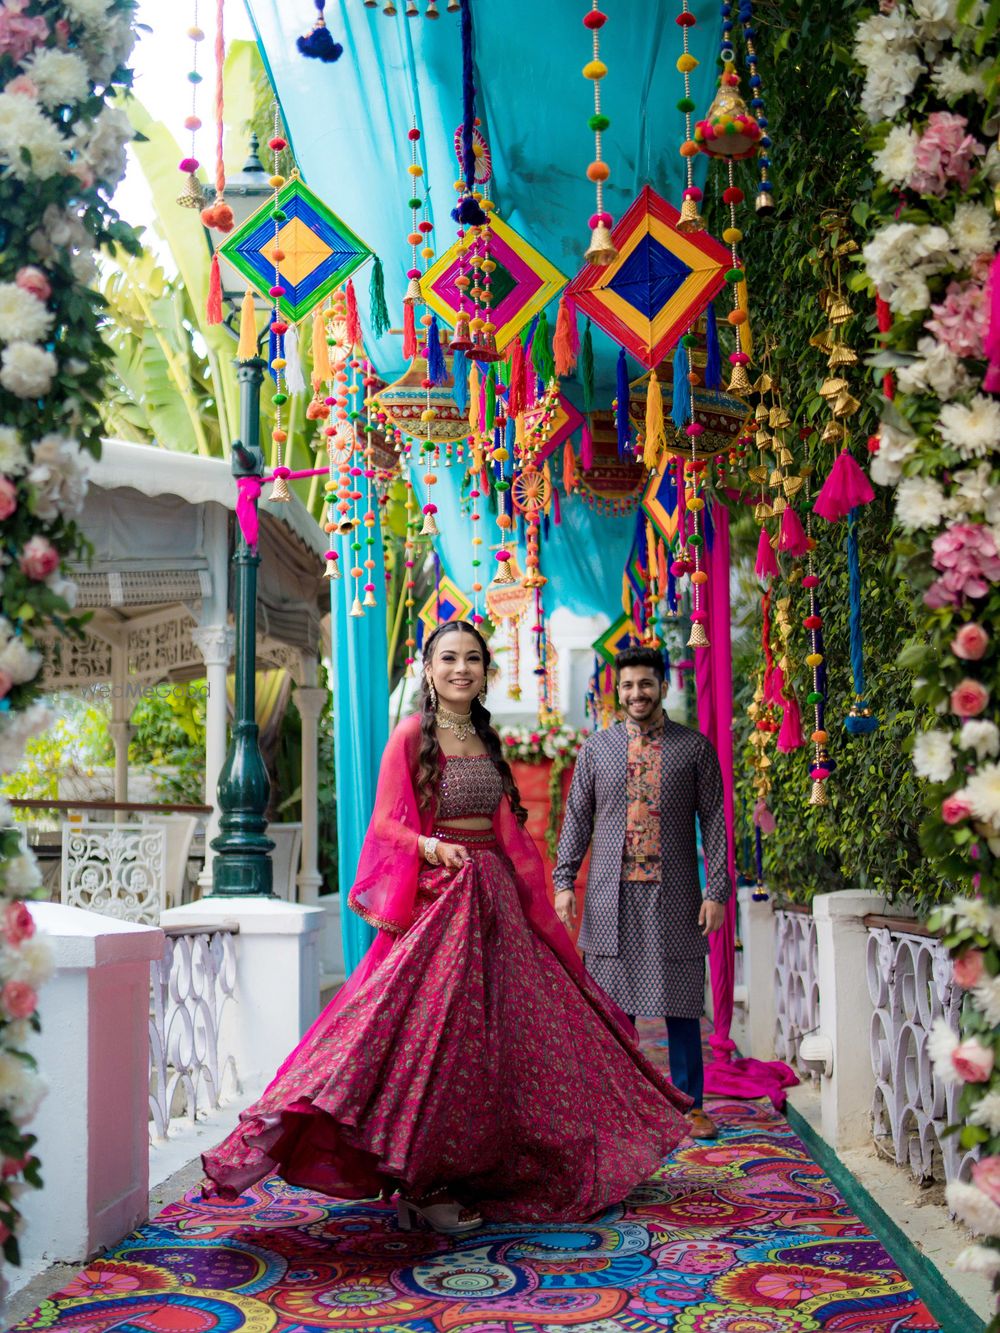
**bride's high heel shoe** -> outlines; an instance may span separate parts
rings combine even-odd
[[[433,1194],[419,1203],[399,1195],[397,1199],[397,1222],[402,1231],[411,1231],[415,1216],[421,1218],[438,1234],[457,1235],[474,1230],[482,1225],[482,1218],[478,1214],[463,1219],[464,1206],[454,1200],[433,1201]]]

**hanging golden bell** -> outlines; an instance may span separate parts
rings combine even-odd
[[[768,421],[769,415],[767,407],[762,403],[756,407],[754,414],[755,420],[762,423]],[[754,391],[761,392],[758,385]]]
[[[838,344],[833,347],[828,360],[828,364],[831,370],[836,370],[842,367],[856,365],[858,360],[857,353],[851,348],[843,344]]]
[[[289,502],[292,497],[286,480],[283,476],[274,478],[270,492],[267,498],[269,502]]]
[[[324,578],[332,580],[338,580],[342,577],[339,567],[339,560],[327,559],[324,575]]]
[[[860,409],[860,402],[845,389],[837,397],[832,406],[832,412],[836,418],[846,418],[855,414]]]
[[[675,229],[684,234],[690,234],[702,232],[706,229],[706,225],[699,212],[696,200],[691,198],[683,198],[679,218]]]
[[[775,487],[781,484],[783,475],[780,469],[773,469],[770,474],[768,481],[769,486]]]
[[[420,12],[415,0],[407,0],[404,12],[406,17],[419,17],[419,12]]]
[[[773,383],[772,379],[768,373],[764,372],[759,377],[754,387],[754,392],[762,395],[771,391],[773,387]]]
[[[440,534],[433,513],[425,513],[423,523],[420,532],[420,536],[436,536]]]
[[[756,485],[765,485],[768,474],[766,466],[758,465],[748,470],[748,478],[750,482]]]
[[[686,645],[689,647],[710,647],[709,640],[703,622],[699,621],[692,622],[690,635]]]
[[[778,406],[771,410],[770,424],[773,429],[783,430],[790,426],[791,420],[787,410],[780,406]]]
[[[795,496],[801,488],[803,484],[803,480],[802,476],[790,475],[784,478],[782,485],[785,496],[791,498]]]
[[[753,390],[745,368],[742,364],[737,364],[733,369],[732,375],[727,390],[727,394],[738,396],[748,394]]]
[[[523,587],[532,589],[541,588],[547,584],[548,580],[546,576],[542,575],[536,567],[528,572],[523,580]]]
[[[351,533],[357,525],[357,520],[350,517],[343,517],[338,524],[337,530],[340,535],[347,535]]]
[[[459,12],[461,7],[460,0],[448,0],[447,8],[447,12],[452,13]]]
[[[824,780],[814,780],[812,786],[808,804],[815,807],[823,807],[828,806],[829,801]]]
[[[819,394],[823,397],[829,400],[837,397],[840,393],[848,388],[847,381],[839,376],[832,376],[827,378],[819,388]]]
[[[367,590],[362,603],[363,607],[375,607],[377,603],[375,595],[372,590]]]
[[[435,19],[439,18],[439,12],[437,8],[436,0],[427,0],[427,4],[425,12],[425,18],[430,19]]]
[[[781,516],[787,507],[787,502],[782,494],[777,494],[774,499],[772,509],[773,516]]]
[[[352,617],[363,617],[364,613],[360,599],[355,595],[349,615]]]
[[[205,199],[202,188],[194,173],[188,173],[183,189],[177,197],[176,202],[179,206],[201,210],[205,205]]]
[[[819,333],[811,336],[809,340],[809,345],[825,352],[830,352],[832,345],[832,332],[829,328]]]
[[[764,190],[758,192],[755,198],[755,208],[757,216],[762,217],[770,216],[774,212],[775,206],[772,193]]]
[[[422,292],[419,278],[413,277],[409,279],[406,292],[404,296],[404,305],[410,305],[420,304],[423,300]]]
[[[845,429],[838,421],[831,420],[824,429],[820,437],[822,442],[827,443],[835,443],[844,438],[845,433]]]
[[[832,302],[828,311],[828,317],[831,324],[836,327],[845,323],[852,318],[853,314],[852,308],[843,296],[839,295]]]
[[[398,13],[396,6],[393,2],[393,0],[387,0],[383,7],[383,13],[385,16],[392,17]]]
[[[794,462],[794,456],[791,450],[786,446],[782,446],[778,454],[779,463],[784,467],[791,466]]]
[[[590,244],[584,256],[587,262],[598,267],[608,267],[618,259],[618,252],[615,246],[610,230],[602,223],[598,223],[592,230]]]
[[[493,581],[493,585],[506,585],[513,584],[516,580],[509,560],[497,561],[497,571]]]

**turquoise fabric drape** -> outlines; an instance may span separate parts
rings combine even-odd
[[[388,646],[384,600],[374,608],[366,609],[363,617],[350,617],[354,584],[347,575],[352,562],[348,539],[334,538],[344,578],[331,582],[332,657],[334,690],[334,750],[337,779],[338,860],[342,931],[347,975],[353,971],[375,936],[371,927],[347,908],[347,895],[355,877],[361,847],[374,804],[380,758],[388,738],[388,679],[386,666]],[[381,533],[376,523],[372,551],[381,551]]]

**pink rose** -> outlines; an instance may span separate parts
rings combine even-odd
[[[941,813],[944,822],[949,825],[955,825],[970,817],[971,809],[963,799],[960,793],[955,793],[945,799],[942,804]]]
[[[909,181],[910,188],[919,193],[943,195],[951,181],[957,182],[962,190],[968,189],[973,171],[978,165],[974,159],[986,152],[985,147],[968,134],[968,120],[963,116],[949,112],[934,112],[928,118],[927,125],[916,146],[913,172]]]
[[[28,1165],[32,1159],[32,1155],[30,1153],[19,1159],[7,1157],[3,1159],[0,1165],[0,1178],[8,1178],[20,1174]]]
[[[972,1168],[972,1183],[991,1199],[994,1204],[1000,1206],[1000,1156],[990,1156],[979,1161]]]
[[[48,301],[52,292],[51,284],[47,276],[39,267],[27,265],[19,269],[15,277],[16,285],[32,294],[40,301],[44,303]]]
[[[5,94],[24,96],[33,99],[38,97],[38,88],[32,79],[27,75],[22,73],[12,79],[5,85],[3,90]]]
[[[951,693],[951,704],[952,712],[957,716],[963,718],[973,718],[979,716],[984,710],[989,702],[990,696],[988,689],[980,682],[966,677]]]
[[[953,967],[953,975],[955,983],[963,989],[971,989],[981,980],[984,970],[984,957],[981,951],[973,948],[968,950],[955,960]]]
[[[0,994],[0,1005],[9,1017],[16,1020],[25,1019],[31,1016],[37,1007],[37,995],[34,989],[25,982],[13,980],[5,984]]]
[[[35,924],[28,908],[22,901],[16,901],[9,904],[4,912],[2,930],[8,944],[15,947],[33,936],[35,932]]]
[[[45,41],[49,30],[45,18],[25,16],[23,11],[27,8],[28,0],[7,0],[0,8],[0,56],[9,54],[15,64],[20,63],[35,46]]]
[[[977,1038],[971,1037],[962,1042],[952,1053],[952,1064],[958,1074],[965,1082],[978,1083],[986,1082],[992,1073],[994,1062],[993,1051],[980,1043]]]
[[[974,622],[961,626],[951,644],[951,651],[958,657],[964,660],[975,661],[981,660],[985,653],[990,642],[989,635],[983,627]]]
[[[46,579],[57,570],[60,562],[59,553],[46,538],[36,534],[27,542],[18,560],[21,570],[28,578],[40,581]]]
[[[0,521],[4,521],[12,515],[17,509],[17,493],[14,484],[8,479],[0,476]]]

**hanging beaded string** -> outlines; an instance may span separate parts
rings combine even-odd
[[[415,563],[417,520],[414,490],[408,466],[404,465],[403,478],[406,494],[406,535],[404,543],[405,599],[407,633],[405,641],[406,648],[405,671],[407,678],[412,678],[414,674],[416,639],[415,635],[416,625],[414,591],[416,586],[414,573]]]
[[[364,519],[366,554],[365,566],[367,575],[363,605],[372,606],[376,605],[374,577],[375,562],[372,551],[375,541],[376,514],[373,502],[373,485],[375,477],[374,437],[376,429],[374,400],[370,393],[376,381],[370,361],[366,359],[363,366],[364,374],[362,382],[364,394],[363,405],[365,410],[364,439],[364,471],[366,498]]]
[[[418,145],[421,138],[421,133],[415,123],[408,132],[411,152],[411,161],[408,171],[412,184],[412,193],[408,203],[411,213],[411,228],[406,240],[411,249],[411,266],[407,273],[408,287],[405,299],[407,303],[419,302],[422,298],[420,280],[422,276],[419,251],[422,237],[419,225],[423,202],[417,193],[417,185],[423,174],[423,168],[420,163]]]
[[[687,647],[708,647],[709,643],[706,627],[707,615],[703,603],[703,586],[707,583],[702,516],[705,504],[702,494],[702,477],[706,464],[697,455],[698,438],[704,433],[704,426],[695,420],[695,383],[697,376],[693,370],[689,376],[689,421],[684,429],[690,443],[691,457],[685,461],[684,470],[689,484],[684,504],[691,517],[691,528],[686,542],[690,550],[689,560],[693,566],[691,574],[691,630]],[[688,349],[689,363],[693,365],[692,349],[697,339],[691,329],[682,338],[683,345]]]
[[[698,206],[703,196],[702,191],[694,183],[694,160],[700,150],[693,136],[692,116],[695,109],[691,86],[691,74],[700,62],[689,51],[689,31],[696,23],[695,16],[689,11],[688,0],[682,0],[682,9],[675,22],[681,27],[682,53],[675,64],[683,79],[683,97],[677,102],[677,107],[684,117],[684,138],[679,151],[685,162],[686,184],[682,194],[682,204],[678,229],[686,233],[705,230]]]
[[[747,320],[747,312],[740,304],[740,287],[746,278],[739,256],[738,247],[743,238],[743,233],[737,224],[737,206],[744,202],[744,192],[735,184],[733,159],[727,161],[728,186],[723,193],[723,200],[729,210],[729,226],[723,230],[723,240],[730,248],[732,264],[726,275],[732,291],[733,308],[727,315],[727,320],[734,329],[735,349],[729,358],[733,371],[727,391],[738,395],[750,393],[751,386],[746,367],[751,359],[743,349],[742,326]]]
[[[808,466],[802,469],[806,494],[807,572],[801,583],[808,593],[809,609],[803,623],[809,635],[810,649],[805,660],[812,673],[812,689],[806,698],[814,711],[814,726],[811,738],[814,747],[812,768],[810,772],[812,782],[809,804],[813,806],[824,806],[830,803],[825,784],[830,775],[826,746],[828,737],[825,727],[825,681],[822,668],[824,661],[821,618],[818,591],[820,581],[816,573],[814,555],[816,544],[813,535],[811,487],[810,480],[812,468]]]
[[[748,70],[751,95],[750,107],[761,133],[757,147],[759,174],[758,191],[755,201],[757,215],[767,215],[773,211],[773,186],[769,178],[771,163],[769,152],[771,141],[767,133],[769,123],[766,117],[762,83],[755,44],[757,33],[753,25],[752,0],[739,0],[739,16],[743,29],[744,44],[746,49],[745,62]]]
[[[214,47],[216,74],[214,113],[215,117],[215,194],[212,204],[202,210],[202,221],[205,226],[225,234],[233,230],[234,218],[232,209],[225,201],[226,178],[224,156],[224,75],[226,51],[224,23],[224,10],[225,0],[216,0],[216,27]]]
[[[472,585],[473,599],[472,623],[478,626],[483,623],[484,618],[481,613],[481,597],[484,590],[479,571],[482,563],[480,553],[483,542],[477,526],[482,517],[478,503],[483,496],[476,482],[470,492],[471,509],[470,520],[472,527],[471,543],[472,551],[471,563],[473,571],[473,581]]]
[[[596,206],[594,215],[590,218],[591,238],[585,257],[589,263],[607,267],[617,259],[618,254],[610,233],[613,218],[604,210],[603,187],[610,175],[610,169],[602,156],[602,135],[610,126],[610,120],[601,110],[601,82],[607,73],[607,67],[600,57],[600,31],[608,17],[598,9],[598,0],[592,0],[591,10],[584,16],[583,24],[592,34],[592,56],[583,69],[583,76],[592,82],[593,89],[594,111],[588,123],[594,134],[594,158],[587,168],[587,177],[595,186]]]
[[[275,372],[276,388],[271,400],[275,407],[275,424],[272,434],[275,450],[274,482],[268,499],[272,502],[287,501],[292,498],[286,482],[290,470],[282,464],[283,448],[288,439],[283,424],[283,409],[288,400],[287,383],[283,374],[287,364],[284,355],[284,339],[288,326],[280,316],[279,301],[286,293],[280,274],[280,264],[286,256],[278,244],[282,224],[288,219],[279,206],[279,193],[286,180],[280,171],[281,155],[287,146],[287,141],[280,133],[279,109],[276,99],[272,105],[273,114],[272,137],[269,143],[272,154],[272,172],[269,183],[273,191],[271,217],[274,229],[272,256],[274,264],[274,281],[268,292],[273,302],[270,320],[276,354],[271,361],[271,368]]]
[[[190,133],[190,152],[178,163],[178,169],[186,178],[185,184],[176,202],[181,206],[200,209],[204,201],[201,186],[196,176],[200,164],[196,156],[196,138],[198,130],[202,127],[202,121],[197,112],[198,89],[203,77],[198,69],[198,51],[205,34],[199,25],[198,0],[194,0],[192,25],[187,29],[187,35],[192,44],[192,64],[186,78],[191,87],[191,110],[183,125]]]

